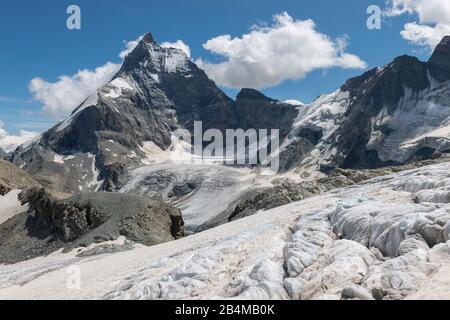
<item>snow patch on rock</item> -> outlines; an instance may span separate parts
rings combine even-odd
[[[4,196],[0,196],[0,224],[4,223],[4,222],[18,214],[24,212],[28,210],[28,204],[22,205],[19,200],[18,196],[21,190],[12,190]]]

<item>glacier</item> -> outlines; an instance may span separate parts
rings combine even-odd
[[[80,257],[80,253],[93,248],[79,248],[67,253],[59,251],[49,255],[11,265],[0,265],[0,299],[253,299],[450,299],[450,240],[450,162],[440,163],[378,177],[353,186],[337,189],[321,195],[266,211],[170,242],[150,247],[134,244],[131,250]],[[67,287],[69,266],[77,266],[81,273],[81,288],[72,290]]]

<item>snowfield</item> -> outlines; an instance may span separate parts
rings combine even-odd
[[[19,190],[12,190],[4,196],[0,196],[0,225],[6,221],[17,214],[28,210],[28,204],[22,205],[19,200],[18,196],[21,191]]]
[[[175,241],[151,247],[136,245],[134,249],[122,252],[90,256],[82,258],[75,255],[92,248],[79,249],[68,253],[56,252],[48,256],[12,265],[0,265],[0,299],[233,299],[408,299],[412,298],[450,299],[450,163],[442,163],[374,179],[352,187],[345,188],[248,217]],[[80,269],[80,288],[71,288],[70,283],[74,266]]]

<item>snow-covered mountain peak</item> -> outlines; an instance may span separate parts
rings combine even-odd
[[[168,47],[163,47],[154,41],[153,36],[149,33],[147,33],[132,52],[126,56],[122,67],[116,76],[119,76],[137,69],[145,69],[154,74],[165,73],[180,73],[187,74],[197,67],[192,63],[187,55],[180,49]]]

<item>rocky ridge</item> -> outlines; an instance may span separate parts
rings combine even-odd
[[[130,241],[147,245],[153,245],[177,239],[184,236],[184,224],[180,210],[162,201],[158,196],[150,197],[134,195],[107,193],[82,193],[72,196],[53,195],[43,188],[30,188],[19,194],[20,201],[28,206],[27,210],[12,217],[7,221],[0,225],[0,263],[12,263],[48,254],[62,248],[68,250],[81,246],[85,247],[91,244],[117,240],[120,236],[124,236]]]
[[[332,94],[322,96],[301,111],[285,144],[282,154],[283,161],[289,168],[294,164],[300,168],[309,167],[326,173],[336,168],[365,169],[404,164],[408,162],[433,158],[450,151],[449,133],[450,99],[450,70],[447,63],[450,59],[449,41],[450,37],[445,37],[437,47],[428,62],[423,62],[414,57],[406,56],[397,57],[394,61],[380,68],[375,68],[358,77],[348,80],[342,87]]]

